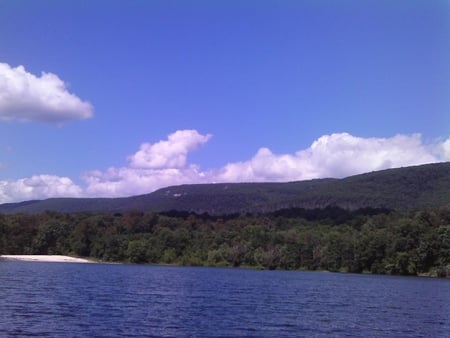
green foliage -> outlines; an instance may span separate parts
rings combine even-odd
[[[281,212],[256,215],[236,215],[220,217],[187,213],[167,213],[161,214],[137,212],[118,214],[81,213],[77,214],[56,213],[0,215],[0,254],[59,254],[91,257],[104,261],[190,265],[227,266],[233,267],[246,266],[262,269],[311,270],[323,270],[345,272],[412,275],[424,274],[448,277],[450,264],[450,209],[446,208],[399,212],[369,209],[351,211],[335,208],[307,211],[295,208]]]
[[[128,243],[126,254],[128,258],[128,260],[132,263],[142,263],[147,262],[147,248],[148,242],[144,239],[139,239],[135,240],[130,240]]]

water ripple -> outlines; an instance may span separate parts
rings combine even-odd
[[[39,336],[52,337],[78,337],[82,336],[111,337],[360,337],[447,337],[450,330],[450,280],[342,274],[247,270],[241,269],[186,268],[128,265],[0,262],[0,336],[13,337]]]

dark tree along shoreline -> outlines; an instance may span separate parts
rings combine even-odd
[[[175,211],[163,213],[128,212],[123,214],[67,213],[46,212],[38,215],[17,214],[11,215],[0,214],[0,254],[56,254],[89,257],[108,262],[171,264],[199,266],[244,266],[264,269],[309,270],[322,270],[360,273],[364,272],[382,274],[450,276],[450,208],[445,208],[403,212],[380,209],[364,209],[353,211],[330,207],[323,209],[287,209],[267,214],[214,216]]]

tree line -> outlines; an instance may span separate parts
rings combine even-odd
[[[330,207],[310,210],[293,208],[260,215],[238,214],[218,216],[175,211],[163,213],[147,213],[132,211],[123,214],[91,213],[68,213],[46,212],[34,215],[24,214],[0,215],[0,254],[56,254],[88,257],[107,262],[118,262],[214,266],[252,267],[264,269],[308,270],[322,270],[361,273],[450,276],[450,208],[444,208],[402,212],[383,209],[364,209],[353,211]]]

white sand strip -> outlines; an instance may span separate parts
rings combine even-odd
[[[94,262],[86,259],[72,257],[68,256],[58,255],[1,255],[0,260],[13,261],[19,261],[42,262],[54,262],[75,263],[92,263]]]

